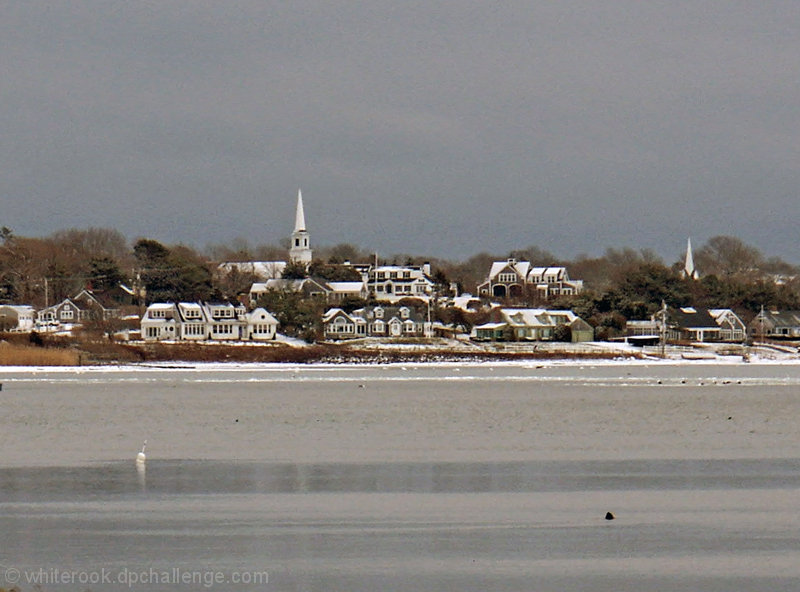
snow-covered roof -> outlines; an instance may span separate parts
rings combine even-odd
[[[474,330],[482,329],[487,330],[499,329],[507,326],[507,323],[501,322],[494,323],[487,323],[473,327]]]
[[[269,312],[266,309],[259,307],[247,314],[247,321],[251,323],[260,322],[266,322],[272,324],[278,324],[278,320]]]
[[[466,311],[470,311],[480,307],[480,300],[468,293],[463,294],[452,298],[451,300],[454,307]],[[472,304],[476,304],[478,306],[469,306]]]
[[[364,283],[359,281],[352,281],[348,282],[327,282],[327,285],[335,292],[358,292],[364,289]]]
[[[529,327],[536,326],[553,326],[559,324],[570,324],[579,318],[571,310],[549,310],[541,309],[501,309],[501,313],[510,323]]]
[[[503,261],[493,262],[489,275],[489,280],[493,279],[505,269],[509,267],[513,269],[520,277],[520,279],[525,279],[528,275],[531,264],[526,261],[520,261],[509,260]]]
[[[342,313],[347,314],[340,308],[331,308],[325,312],[322,318],[322,322],[327,322],[336,316],[337,314]]]
[[[175,305],[171,303],[153,303],[148,306],[148,310],[171,310]]]

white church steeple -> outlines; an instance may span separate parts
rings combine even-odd
[[[301,190],[298,190],[298,196],[296,210],[296,218],[295,223],[294,232],[305,231],[306,229],[305,219],[304,212]]]
[[[687,241],[687,248],[685,260],[684,270],[683,271],[686,278],[693,279],[697,279],[699,275],[694,265],[692,249],[690,237]]]
[[[302,263],[306,265],[310,264],[312,260],[312,251],[310,247],[309,233],[307,232],[301,191],[298,189],[298,194],[296,210],[295,227],[291,237],[291,246],[289,256],[292,262]]]

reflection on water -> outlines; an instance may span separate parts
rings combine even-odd
[[[484,462],[335,463],[307,464],[161,460],[143,464],[129,462],[107,463],[81,467],[0,468],[0,503],[12,501],[40,501],[112,496],[145,492],[151,494],[202,494],[379,493],[477,493],[693,489],[754,489],[800,487],[800,459],[745,459],[741,460],[660,460]]]
[[[319,464],[154,461],[138,471],[133,461],[78,467],[0,469],[0,529],[4,542],[0,564],[28,573],[38,569],[107,570],[112,574],[206,570],[228,575],[241,570],[269,572],[269,586],[239,584],[226,586],[235,590],[543,590],[726,590],[788,589],[800,580],[797,504],[800,500],[800,459],[736,461],[507,462]],[[150,583],[147,590],[170,590],[176,586]],[[613,523],[603,520],[607,509],[618,515]],[[101,585],[91,589],[120,589]]]

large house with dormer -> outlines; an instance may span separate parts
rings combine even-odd
[[[427,316],[413,307],[405,306],[384,306],[380,305],[367,307],[348,313],[339,308],[328,309],[323,318],[323,328],[325,340],[339,340],[368,337],[398,338],[411,337],[428,337],[432,335],[430,323]]]
[[[394,265],[372,266],[367,268],[364,278],[370,293],[374,295],[376,300],[395,303],[404,298],[417,298],[427,301],[434,295],[435,283],[431,278],[431,272],[430,263],[419,266],[400,266]]]
[[[179,303],[154,303],[149,306],[141,320],[141,334],[144,341],[261,341],[274,340],[277,333],[278,321],[262,307],[248,312],[242,304],[181,302]]]
[[[522,297],[532,292],[539,298],[545,300],[555,297],[579,294],[583,289],[583,281],[570,279],[566,268],[557,266],[543,267],[534,266],[529,262],[511,258],[506,261],[494,262],[490,270],[487,280],[478,286],[478,294],[486,297],[510,299]]]
[[[69,326],[92,320],[106,320],[120,317],[120,308],[104,306],[91,290],[85,289],[74,297],[65,299],[57,304],[45,308],[37,312],[36,329],[40,331],[54,331],[59,330],[65,326]]]

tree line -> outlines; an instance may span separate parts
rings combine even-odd
[[[509,253],[479,253],[462,262],[403,254],[378,258],[378,264],[417,265],[430,262],[440,295],[447,294],[454,283],[461,292],[472,292],[485,280],[492,263],[512,257],[543,266],[566,266],[572,279],[583,279],[586,287],[581,294],[546,302],[548,307],[572,309],[596,328],[600,338],[621,333],[626,320],[647,318],[665,303],[673,307],[731,308],[747,321],[763,307],[787,310],[800,310],[800,274],[797,267],[776,257],[766,257],[757,249],[732,236],[714,236],[694,252],[694,260],[701,277],[695,280],[684,277],[682,256],[667,264],[652,251],[608,248],[602,256],[583,255],[565,260],[540,247],[532,246]],[[258,278],[235,269],[221,274],[217,268],[220,262],[286,260],[289,243],[253,246],[241,239],[199,250],[182,244],[170,245],[142,237],[131,244],[121,233],[113,229],[97,228],[63,230],[43,238],[17,236],[9,227],[0,227],[0,303],[30,304],[38,308],[60,301],[87,287],[98,293],[112,294],[121,283],[142,296],[141,306],[157,301],[237,300]],[[342,263],[373,263],[376,255],[349,243],[315,249],[315,262],[307,269],[289,264],[284,277],[312,276],[334,282],[360,279]],[[264,304],[278,312],[279,320],[297,324],[299,333],[307,327],[307,319],[317,312],[293,297],[278,301],[276,296]],[[481,315],[436,308],[439,320],[470,325],[481,320]],[[544,305],[534,290],[509,304]]]

